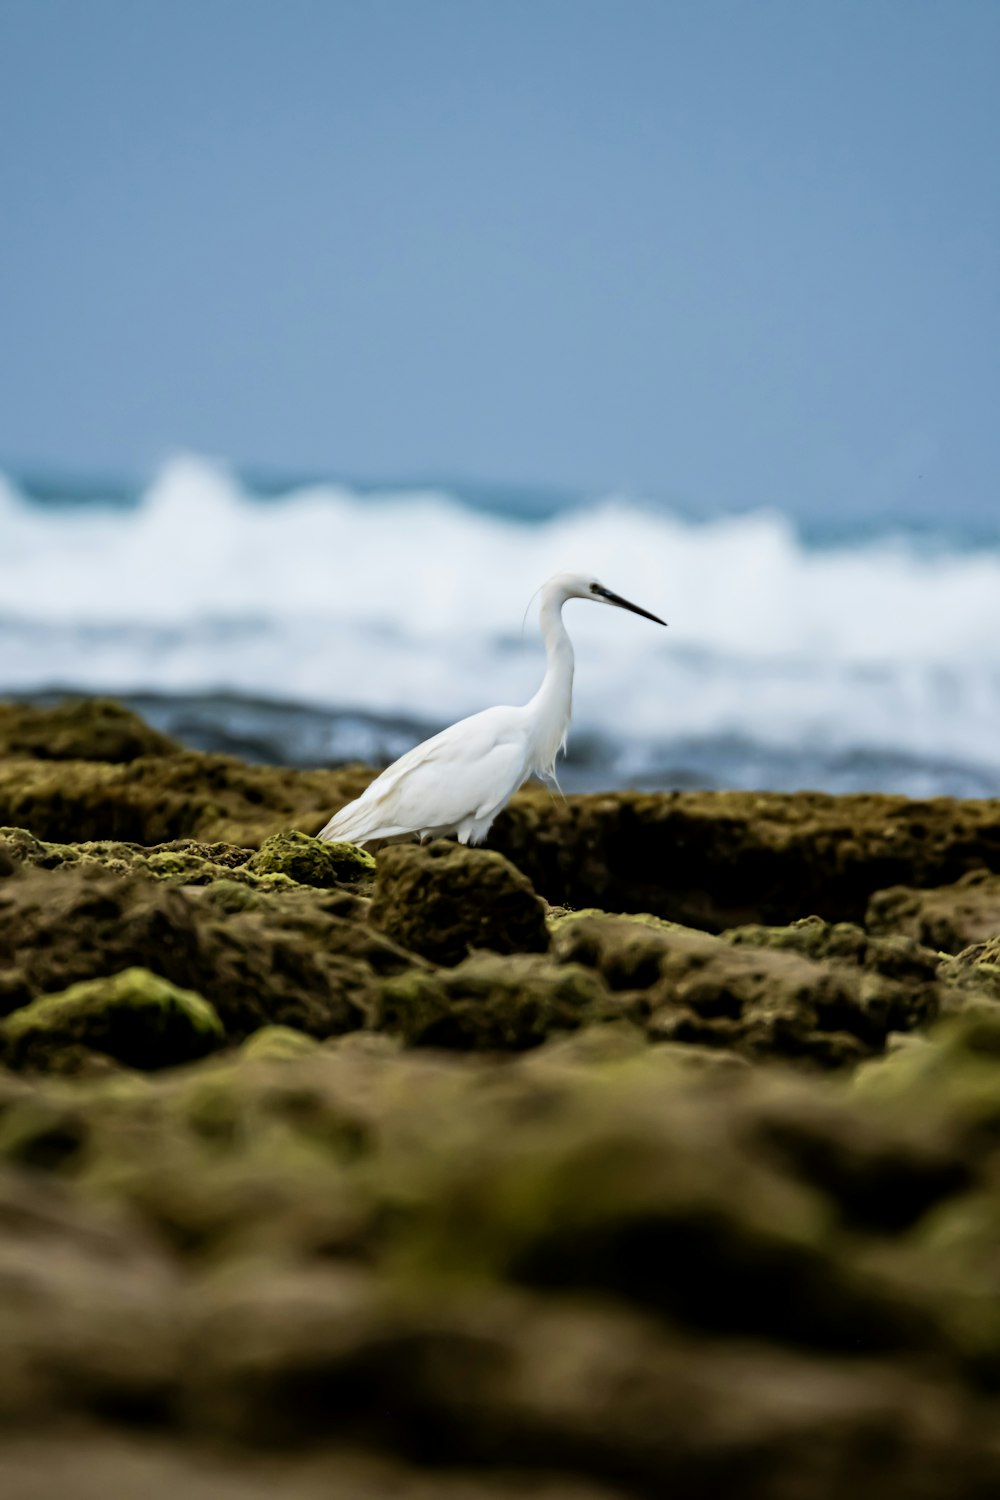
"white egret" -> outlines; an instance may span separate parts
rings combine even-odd
[[[335,814],[317,836],[324,841],[346,841],[358,844],[417,835],[421,838],[456,835],[461,844],[480,844],[500,810],[531,774],[554,779],[556,756],[564,749],[571,716],[574,652],[561,613],[567,600],[577,598],[626,609],[662,625],[667,622],[608,590],[597,579],[565,572],[551,577],[541,589],[540,624],[548,662],[540,688],[525,706],[494,706],[469,716],[414,747],[384,770],[360,796]]]

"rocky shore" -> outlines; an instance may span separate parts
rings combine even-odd
[[[669,1495],[685,1500],[983,1500],[1000,1493],[1000,802],[734,793],[623,794],[559,799],[528,789],[497,822],[487,848],[393,846],[373,856],[310,836],[367,781],[366,768],[292,772],[184,750],[111,702],[0,708],[0,1492],[8,1500],[118,1496],[384,1500],[612,1500]]]

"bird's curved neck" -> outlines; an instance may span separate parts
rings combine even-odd
[[[542,683],[528,706],[533,720],[533,731],[535,770],[551,775],[556,757],[563,747],[571,716],[574,654],[570,638],[562,619],[562,608],[566,597],[561,590],[550,592],[546,590],[543,594],[540,612],[540,626],[546,649],[547,663]]]

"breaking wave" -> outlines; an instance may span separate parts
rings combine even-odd
[[[207,696],[432,726],[493,702],[526,700],[537,684],[542,656],[532,615],[522,636],[524,606],[547,575],[566,568],[589,572],[671,622],[666,632],[630,616],[571,602],[566,614],[578,655],[575,722],[587,743],[601,746],[608,781],[677,779],[679,747],[693,747],[685,774],[733,784],[835,784],[831,765],[850,763],[856,778],[908,790],[1000,791],[1000,546],[935,546],[904,532],[823,547],[806,543],[790,518],[775,510],[694,522],[621,496],[532,520],[475,507],[454,490],[426,488],[368,493],[342,485],[305,486],[268,499],[252,492],[224,467],[193,456],[173,459],[135,504],[37,503],[10,481],[0,481],[0,691],[32,693],[61,688],[190,699]]]

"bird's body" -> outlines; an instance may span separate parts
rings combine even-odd
[[[575,596],[628,609],[662,624],[659,619],[607,590],[596,580],[573,574],[560,574],[547,581],[541,592],[540,624],[548,658],[543,682],[533,698],[524,706],[497,706],[473,714],[417,745],[384,770],[359,797],[336,813],[318,835],[321,840],[365,843],[416,835],[422,838],[456,836],[461,843],[481,843],[501,808],[531,774],[554,779],[556,757],[564,747],[571,716],[574,653],[561,613],[564,602]]]

